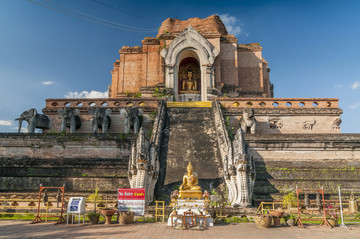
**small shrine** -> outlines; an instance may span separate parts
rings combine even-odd
[[[210,202],[209,198],[210,194],[206,191],[203,193],[201,188],[198,184],[198,174],[195,172],[193,172],[193,167],[190,161],[187,167],[187,171],[183,177],[183,181],[179,188],[179,191],[175,190],[171,196],[171,205],[173,206],[173,210],[168,220],[168,226],[174,226],[178,228],[184,229],[192,227],[193,228],[198,228],[200,229],[206,227],[213,226],[213,220],[208,211],[207,210],[209,207]]]

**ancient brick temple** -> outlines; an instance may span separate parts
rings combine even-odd
[[[199,184],[204,189],[216,192],[235,206],[248,206],[263,199],[274,199],[297,187],[318,188],[323,186],[329,198],[337,195],[335,186],[340,185],[349,188],[357,187],[360,179],[360,134],[341,134],[340,128],[342,111],[338,105],[338,98],[273,98],[273,88],[269,78],[268,64],[262,57],[262,49],[258,43],[240,44],[234,36],[229,34],[218,16],[211,16],[205,19],[193,18],[183,21],[169,18],[162,23],[157,36],[144,38],[141,47],[121,47],[120,59],[115,62],[112,74],[112,83],[109,89],[109,98],[97,99],[46,99],[46,105],[41,114],[34,109],[23,112],[17,120],[28,122],[29,134],[0,134],[0,192],[26,194],[30,191],[36,191],[40,183],[49,186],[66,185],[67,192],[75,194],[87,194],[100,186],[100,192],[112,194],[119,187],[146,188],[146,202],[156,199],[169,200],[170,192],[179,187],[187,165],[190,161],[199,176]],[[33,134],[34,128],[42,128],[42,134]]]
[[[129,47],[125,46],[120,49],[120,59],[115,62],[112,73],[111,98],[122,96],[127,93],[143,92],[152,87],[164,87],[173,89],[175,101],[206,101],[219,94],[226,93],[231,96],[252,97],[268,97],[272,95],[268,64],[262,57],[262,48],[258,43],[244,44],[238,44],[238,40],[233,35],[229,34],[221,20],[218,16],[214,15],[204,19],[194,18],[185,21],[169,18],[162,23],[156,37],[147,37],[141,42],[142,46]],[[188,75],[191,74],[191,83]]]

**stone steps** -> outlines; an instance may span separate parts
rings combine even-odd
[[[164,198],[168,195],[180,185],[188,163],[191,162],[194,168],[194,171],[198,173],[199,177],[199,183],[203,190],[210,190],[219,186],[222,182],[222,165],[217,142],[216,133],[214,128],[211,108],[207,107],[168,107],[161,151],[160,160],[161,167],[160,171],[159,180],[155,194],[157,199]]]

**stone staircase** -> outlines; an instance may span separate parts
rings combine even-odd
[[[164,198],[182,183],[182,179],[189,161],[193,164],[194,170],[199,176],[199,183],[203,190],[211,190],[220,186],[220,190],[223,191],[223,169],[219,151],[216,133],[214,127],[212,112],[209,104],[196,107],[176,105],[168,104],[166,119],[162,139],[162,143],[160,151],[160,170],[158,182],[155,191],[155,196],[157,200]]]

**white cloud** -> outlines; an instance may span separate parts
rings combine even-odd
[[[349,106],[349,108],[354,109],[359,108],[360,106],[360,102],[357,102]]]
[[[342,88],[344,86],[341,84],[334,84],[334,87],[337,88]]]
[[[360,82],[356,81],[351,85],[351,87],[354,91],[356,89],[360,86]]]
[[[68,98],[108,98],[108,91],[103,92],[97,91],[93,91],[93,90],[89,92],[88,91],[76,92],[69,92],[63,97]]]
[[[42,81],[42,84],[45,85],[51,85],[55,83],[54,81]]]
[[[0,126],[12,126],[13,125],[13,121],[9,120],[0,120]]]
[[[238,20],[235,16],[231,16],[231,15],[227,13],[225,14],[219,14],[219,16],[226,27],[229,33],[231,34],[238,35],[242,33],[243,32],[241,26],[242,25],[239,19]],[[246,35],[248,35],[247,32]]]

